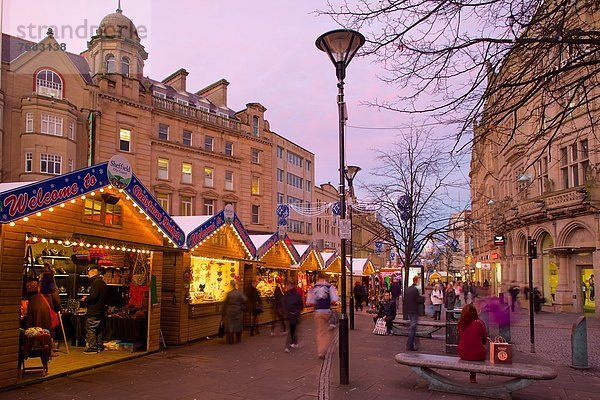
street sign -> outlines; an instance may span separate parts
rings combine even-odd
[[[505,239],[503,235],[495,235],[493,241],[494,246],[504,246],[505,244]]]
[[[349,219],[341,219],[339,222],[340,234],[340,238],[343,239],[350,240],[351,238],[351,223]]]

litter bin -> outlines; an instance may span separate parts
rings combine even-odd
[[[460,316],[461,309],[455,309],[450,312],[446,312],[446,353],[451,354],[457,354],[458,336],[457,321],[453,317],[457,312]]]

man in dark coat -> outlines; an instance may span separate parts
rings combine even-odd
[[[379,318],[383,318],[386,324],[387,332],[388,335],[392,335],[392,325],[396,315],[396,304],[394,300],[392,300],[390,292],[385,292],[384,295],[383,301],[380,303],[377,316],[373,318],[375,321]]]
[[[418,318],[420,311],[420,305],[425,303],[425,299],[420,293],[417,286],[420,280],[419,276],[415,276],[413,279],[413,284],[406,290],[405,297],[405,309],[410,321],[409,334],[406,347],[408,351],[417,351],[415,344],[416,333],[418,322]]]
[[[108,287],[99,274],[97,267],[88,269],[88,276],[91,280],[90,290],[89,295],[81,299],[87,304],[86,335],[87,348],[83,354],[96,354],[103,350],[103,333],[106,308],[106,303],[108,292]]]
[[[400,304],[399,303],[399,299],[401,295],[401,286],[400,282],[396,279],[394,279],[390,287],[391,296],[396,305]]]

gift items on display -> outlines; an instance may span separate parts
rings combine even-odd
[[[273,297],[276,286],[282,284],[286,281],[286,277],[285,271],[268,268],[264,267],[257,268],[256,277],[257,283],[256,287],[261,297]]]
[[[239,263],[235,261],[214,259],[191,256],[191,269],[184,274],[189,275],[189,302],[192,304],[215,301],[223,301],[227,293],[231,288],[230,284],[231,280],[240,281],[239,268]]]

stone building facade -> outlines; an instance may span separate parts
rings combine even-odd
[[[491,123],[486,115],[496,112],[497,103],[506,99],[489,99],[483,119],[475,129],[471,166],[472,212],[468,230],[473,242],[473,261],[489,270],[494,292],[506,291],[509,285],[517,284],[523,288],[528,285],[528,238],[536,239],[537,243],[538,257],[532,260],[533,283],[546,299],[544,310],[559,312],[600,312],[595,305],[595,277],[600,271],[600,182],[598,175],[600,141],[588,121],[597,118],[600,111],[598,99],[599,89],[597,85],[588,89],[586,101],[573,106],[568,99],[573,99],[572,93],[566,93],[552,102],[535,97],[527,100],[501,124]],[[519,68],[518,54],[514,54],[502,66],[499,71],[491,73],[491,81],[500,86],[504,77]],[[527,142],[534,132],[550,132],[547,121],[556,115],[564,115],[565,119],[546,136],[540,135],[536,142]],[[547,83],[556,87],[566,87],[569,79],[577,79],[581,71],[575,70],[562,75],[564,81]],[[597,12],[581,17],[589,24],[598,24],[600,17]],[[562,62],[569,62],[567,53]]]
[[[180,69],[161,81],[144,77],[144,64],[148,57],[134,24],[121,10],[103,17],[95,36],[91,37],[86,50],[79,55],[64,51],[51,32],[38,44],[7,35],[2,36],[2,114],[5,118],[1,138],[1,182],[38,180],[104,161],[116,154],[122,154],[128,158],[136,174],[153,192],[163,207],[173,215],[203,215],[215,213],[230,203],[251,233],[272,233],[278,228],[275,210],[278,200],[311,202],[314,182],[314,154],[272,131],[265,117],[266,108],[258,103],[248,103],[243,110],[235,111],[228,107],[227,90],[229,83],[223,79],[199,90],[190,90],[186,85],[187,70]],[[296,241],[309,241],[312,227],[310,221],[289,235]]]

